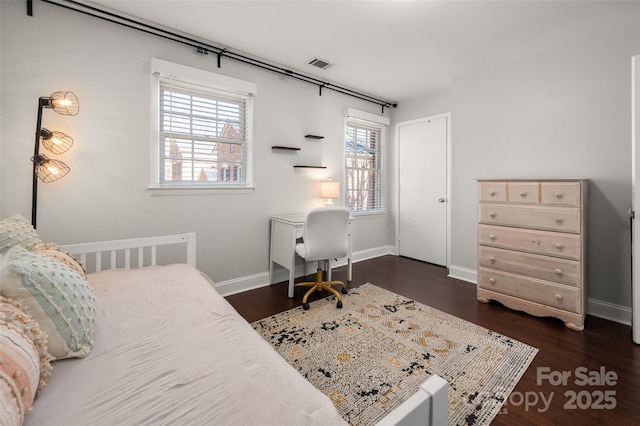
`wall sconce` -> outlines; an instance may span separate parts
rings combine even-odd
[[[55,159],[50,159],[43,154],[39,153],[40,142],[49,151],[54,154],[61,154],[67,151],[73,145],[74,139],[62,132],[52,131],[41,127],[42,115],[43,108],[52,109],[59,114],[73,116],[77,115],[79,111],[79,102],[74,92],[64,91],[55,92],[49,97],[40,97],[38,103],[38,111],[35,138],[34,156],[30,159],[33,163],[32,190],[32,226],[36,229],[37,203],[37,183],[38,178],[46,183],[55,181],[65,176],[71,169],[62,161]]]
[[[327,199],[326,206],[333,206],[334,204],[333,199],[338,198],[340,194],[339,181],[332,181],[329,177],[329,180],[320,182],[320,197]]]

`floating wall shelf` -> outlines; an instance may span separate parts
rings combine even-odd
[[[272,146],[271,148],[273,149],[282,150],[297,151],[301,149],[302,148],[297,147],[283,146]]]
[[[304,136],[306,137],[304,138],[310,139],[314,139],[319,140],[324,138],[324,136],[321,136],[309,134]]]
[[[297,168],[312,168],[321,169],[325,169],[328,167],[324,166],[320,166],[302,165],[295,165],[292,167]]]

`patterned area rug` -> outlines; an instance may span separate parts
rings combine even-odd
[[[306,378],[331,399],[344,419],[352,425],[370,425],[375,423],[417,391],[419,385],[433,374],[437,374],[449,382],[449,425],[486,425],[490,423],[537,353],[537,349],[479,326],[370,284],[350,289],[349,295],[343,296],[344,309],[336,309],[333,296],[311,303],[311,308],[306,311],[299,307],[253,323],[254,329]]]

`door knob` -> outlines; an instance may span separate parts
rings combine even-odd
[[[442,197],[438,199],[438,202],[443,203],[445,202],[445,198]]]

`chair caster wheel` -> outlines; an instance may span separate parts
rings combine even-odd
[[[338,301],[337,304],[337,308],[342,308],[343,306],[341,301]]]
[[[344,294],[348,294],[348,289],[345,287],[344,286],[341,290],[341,293]]]
[[[310,308],[310,304],[308,303],[304,303],[303,305],[303,309],[306,310],[308,310]]]

